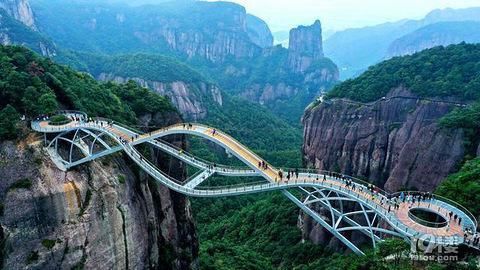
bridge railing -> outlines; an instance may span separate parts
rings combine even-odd
[[[216,134],[218,134],[226,138],[232,142],[238,147],[244,151],[249,153],[257,159],[266,162],[265,160],[249,149],[240,142],[226,133],[220,130],[215,128],[216,132]],[[196,123],[192,123],[193,127],[200,127],[208,130],[212,130],[215,129],[211,127],[203,124]],[[180,127],[184,128],[183,127],[184,124],[190,124],[188,123],[182,123],[174,125],[173,125],[166,128],[167,130],[171,128]],[[273,167],[270,165],[269,163],[270,167]]]
[[[222,185],[204,186],[197,186],[195,189],[208,191],[229,190],[246,187],[247,189],[250,187],[257,187],[260,189],[264,188],[268,186],[269,187],[272,185],[277,185],[264,180],[260,181],[251,181],[242,183],[226,185]]]
[[[148,165],[147,169],[154,174],[166,178],[171,181],[179,185],[183,185],[183,182],[180,181],[172,177],[158,169],[156,165],[154,164],[149,160],[144,157],[135,149],[131,145],[127,144],[127,146],[125,149],[126,151],[130,151],[130,154],[136,158],[138,163],[144,163]]]
[[[181,148],[161,139],[157,139],[158,142],[167,146],[173,149],[178,152],[181,152],[181,154],[187,157],[193,162],[197,162],[202,165],[206,167],[210,166],[212,168],[217,171],[232,172],[242,172],[246,171],[255,172],[255,170],[248,168],[250,167],[241,168],[233,166],[224,165],[218,164],[212,162],[192,155],[191,153],[187,152]]]
[[[471,220],[472,224],[475,228],[478,227],[478,223],[477,219],[467,208],[456,202],[452,200],[442,196],[435,194],[431,194],[432,198],[433,199],[437,201],[442,202],[444,203],[444,207],[453,211],[451,207],[452,206],[458,209],[467,215],[467,217]],[[424,192],[414,191],[404,191],[404,196],[409,195],[415,196],[419,196],[424,195]],[[397,192],[392,194],[392,196],[396,197],[400,197],[401,192]],[[465,220],[462,222],[466,222]]]
[[[392,197],[390,193],[385,190],[378,187],[364,180],[351,176],[335,172],[324,170],[317,169],[299,168],[290,168],[282,167],[280,168],[284,174],[284,178],[289,171],[294,172],[298,171],[299,174],[309,174],[313,177],[318,177],[316,176],[323,177],[323,175],[330,177],[332,177],[339,182],[345,184],[344,180],[349,180],[356,184],[364,187],[368,192],[368,186],[373,187],[374,193],[384,196],[386,199],[390,199]]]

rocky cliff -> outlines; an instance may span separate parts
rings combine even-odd
[[[6,10],[8,14],[25,25],[35,30],[36,30],[35,21],[31,7],[28,0],[0,0],[0,8]]]
[[[140,171],[121,153],[73,169],[65,173],[58,170],[41,147],[41,137],[31,134],[28,138],[16,143],[6,141],[0,144],[0,172],[2,179],[0,186],[3,213],[0,218],[1,226],[3,264],[6,269],[70,269],[74,268],[87,269],[186,269],[198,267],[198,244],[188,199],[156,183],[144,173]],[[161,169],[168,172],[173,171],[177,178],[185,177],[185,170],[176,161],[159,154],[157,160]],[[172,115],[165,117],[148,115],[141,118],[145,123],[155,125],[165,125],[178,121],[178,116]],[[184,145],[184,140],[180,137],[170,141],[180,146]]]
[[[350,175],[363,177],[368,179],[377,185],[391,191],[396,191],[402,188],[426,191],[432,191],[450,173],[454,172],[462,159],[465,151],[463,143],[464,136],[461,130],[447,132],[439,127],[437,122],[442,117],[456,107],[456,103],[450,103],[419,99],[404,88],[397,88],[389,93],[384,99],[368,104],[362,104],[345,100],[328,101],[307,110],[303,119],[304,131],[304,144],[303,149],[305,162],[320,169],[335,170]]]
[[[281,115],[286,114],[297,124],[305,107],[317,96],[331,88],[338,81],[339,73],[337,66],[329,59],[323,56],[321,23],[317,20],[312,26],[300,26],[290,31],[290,45],[288,49],[278,46],[264,49],[261,57],[257,58],[254,66],[251,70],[231,68],[229,76],[251,76],[245,80],[247,82],[240,92],[241,96],[251,101],[263,104],[273,109],[276,113]],[[223,88],[228,89],[228,85]]]
[[[4,0],[6,1],[0,1],[0,45],[7,45],[16,44],[28,47],[44,56],[54,56],[56,53],[55,45],[48,39],[44,37],[41,33],[37,32],[34,22],[34,18],[31,10],[28,1],[24,0],[10,1]]]
[[[237,4],[225,2],[206,2],[160,3],[156,5],[142,6],[135,7],[117,4],[95,3],[74,3],[58,1],[52,2],[35,3],[34,8],[39,28],[53,38],[57,44],[63,47],[81,51],[99,52],[107,54],[117,53],[148,52],[175,54],[183,58],[208,60],[208,62],[221,63],[227,59],[250,58],[261,53],[261,48],[249,38],[249,34],[258,35],[255,42],[264,43],[264,34],[269,34],[269,30],[261,27],[261,31],[253,31],[258,29],[257,24],[247,27],[247,14],[245,8]],[[50,10],[62,10],[61,14],[52,15]],[[73,28],[77,31],[68,31]],[[105,36],[111,37],[105,40]]]
[[[212,104],[219,106],[223,106],[223,99],[221,91],[216,85],[203,82],[191,83],[181,82],[183,81],[169,82],[151,81],[136,77],[128,78],[112,75],[114,74],[101,73],[97,78],[98,80],[105,81],[114,81],[118,83],[125,83],[132,79],[142,86],[150,89],[158,93],[163,96],[167,96],[173,104],[180,112],[186,120],[192,120],[197,121],[205,118],[208,113],[208,106]]]
[[[310,26],[300,26],[291,30],[289,40],[289,46],[288,67],[295,72],[304,73],[315,60],[319,60],[324,56],[323,52],[321,23],[317,19],[314,24]]]
[[[321,169],[338,171],[350,175],[368,179],[373,183],[390,191],[397,191],[405,188],[410,190],[433,191],[447,175],[457,170],[464,156],[464,135],[462,130],[445,131],[439,127],[438,120],[457,106],[455,102],[441,102],[435,99],[420,99],[402,87],[391,91],[385,98],[373,103],[363,104],[346,100],[330,100],[308,109],[303,117],[304,133],[304,142],[303,151],[305,163]],[[307,216],[301,215],[299,224],[305,236],[315,242],[329,245],[334,248],[339,248],[338,242],[326,231],[315,223]],[[362,241],[361,237],[354,237],[355,241]]]

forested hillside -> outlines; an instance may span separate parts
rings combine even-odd
[[[100,84],[88,74],[75,72],[69,68],[56,64],[49,59],[39,57],[33,52],[22,47],[10,46],[0,46],[0,82],[2,89],[0,96],[0,106],[2,113],[26,115],[28,117],[33,117],[40,114],[52,113],[59,109],[71,109],[82,110],[93,116],[107,117],[127,123],[134,123],[138,114],[151,113],[163,113],[175,112],[174,108],[165,98],[155,94],[147,89],[139,87],[135,82],[121,85],[110,83]],[[16,130],[11,130],[4,136],[13,138]],[[8,118],[10,123],[12,118]]]
[[[348,80],[337,86],[328,93],[327,98],[347,98],[362,102],[370,102],[382,98],[393,88],[403,86],[421,97],[452,97],[464,101],[476,100],[480,98],[480,49],[480,45],[462,44],[445,47],[438,47],[420,52],[410,56],[398,57],[385,61],[370,68],[357,78]]]

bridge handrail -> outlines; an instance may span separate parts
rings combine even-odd
[[[247,188],[259,186],[261,188],[265,184],[277,185],[278,184],[271,183],[265,180],[263,181],[259,181],[244,183],[228,185],[214,186],[198,186],[195,188],[202,190],[227,190],[236,188],[241,187],[245,187]]]
[[[114,123],[114,124],[131,131],[140,135],[142,135],[146,134],[146,132],[136,129],[122,123],[114,121],[114,120],[108,118],[100,117],[94,117],[94,121],[95,120]],[[162,143],[168,146],[173,148],[178,151],[182,150],[183,154],[187,155],[190,159],[199,161],[212,166],[214,165],[214,163],[194,156],[182,149],[161,139],[157,139]],[[246,169],[240,169],[236,167],[232,166],[223,165],[219,164],[215,164],[215,167],[233,172],[250,171],[255,172],[254,170],[247,167]],[[167,129],[171,127],[174,127],[183,125],[183,123],[179,123],[165,128]]]
[[[452,200],[442,196],[435,194],[431,194],[432,198],[438,201],[443,202],[447,205],[449,205],[453,206],[457,208],[467,215],[471,220],[472,221],[474,226],[478,228],[478,222],[476,218],[467,208],[456,202]],[[420,195],[424,194],[424,192],[414,191],[403,191],[403,192],[405,196],[409,194],[412,195]],[[402,192],[396,192],[391,194],[391,195],[395,197],[399,197]]]
[[[182,155],[188,156],[191,159],[205,164],[206,165],[210,165],[215,168],[215,167],[219,169],[225,169],[231,171],[249,171],[254,172],[256,171],[248,167],[246,167],[243,169],[238,167],[226,165],[219,164],[197,157],[194,156],[190,153],[177,146],[174,145],[166,141],[161,139],[157,139],[158,141],[159,142],[178,151],[182,151]]]
[[[374,191],[378,194],[382,195],[387,199],[391,198],[391,194],[385,190],[364,180],[351,176],[348,175],[335,172],[326,170],[315,169],[303,168],[291,168],[281,167],[277,169],[281,169],[284,172],[293,171],[294,173],[296,169],[300,172],[298,173],[304,173],[316,175],[325,175],[329,176],[332,175],[332,177],[339,176],[340,176],[340,178],[336,180],[341,181],[342,181],[341,177],[345,177],[346,179],[361,185],[365,187],[366,188],[368,188],[368,186],[373,185],[374,189]]]
[[[270,165],[269,163],[259,156],[254,152],[249,149],[244,145],[240,142],[226,133],[220,130],[215,128],[217,134],[219,134],[228,139],[238,146],[240,148],[246,152],[250,153],[251,154],[259,160],[265,161],[266,163]],[[204,128],[208,130],[212,130],[215,129],[211,127],[203,124],[195,123],[190,123],[195,127],[200,127]],[[179,123],[181,124],[176,124],[165,128],[167,129],[167,130],[174,127],[181,126],[184,124],[190,124],[188,123]]]
[[[130,147],[124,147],[126,151],[130,151],[133,157],[135,153],[136,154],[140,160],[139,163],[145,162],[146,163],[154,169],[149,169],[150,171],[155,173],[156,174],[161,174],[162,176],[167,178],[175,183],[179,185],[183,185],[183,183],[172,177],[162,171],[158,169],[156,169],[157,167],[149,160],[144,157],[135,149],[131,145],[127,144]]]
[[[84,111],[72,110],[58,110],[54,113],[57,114],[78,114],[82,115],[86,118],[88,117],[87,113],[83,112]]]

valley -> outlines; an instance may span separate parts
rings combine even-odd
[[[325,39],[320,19],[292,28],[289,32],[271,33],[268,23],[238,4],[226,2],[181,1],[130,4],[123,1],[0,0],[0,176],[0,265],[6,269],[340,269],[478,269],[478,252],[462,233],[468,229],[459,225],[458,241],[464,241],[456,254],[461,262],[413,261],[408,258],[409,242],[377,233],[378,244],[373,248],[371,237],[358,230],[333,233],[317,219],[345,227],[343,217],[337,219],[321,199],[307,203],[312,213],[300,210],[283,191],[218,198],[189,198],[161,184],[125,153],[117,152],[71,168],[66,172],[59,170],[49,157],[43,142],[55,140],[55,136],[36,133],[29,126],[38,116],[57,115],[59,110],[83,111],[92,117],[103,117],[146,134],[180,123],[205,124],[229,135],[276,168],[304,168],[330,171],[334,180],[337,174],[347,175],[366,190],[369,184],[390,193],[419,191],[459,203],[463,211],[479,218],[480,188],[478,164],[480,144],[480,48],[478,44],[478,8],[435,10],[419,20],[409,20],[335,32]],[[218,165],[245,166],[229,151],[205,139],[191,137],[181,133],[164,137],[166,143]],[[157,149],[142,145],[134,147],[132,138],[132,148],[145,160],[170,177],[183,181],[198,174],[198,169]],[[263,178],[230,177],[216,174],[204,180],[200,188],[255,183]],[[287,190],[305,202],[323,192],[310,187],[295,187]],[[364,207],[347,200],[341,211],[359,211]],[[68,154],[70,134],[59,145],[59,154]],[[367,256],[356,255],[341,237],[345,238]],[[389,226],[375,216],[372,222],[383,230]],[[377,205],[393,202],[389,195]],[[82,153],[74,152],[69,159],[81,157]],[[453,222],[445,231],[456,231]],[[274,45],[275,40],[289,46]]]

